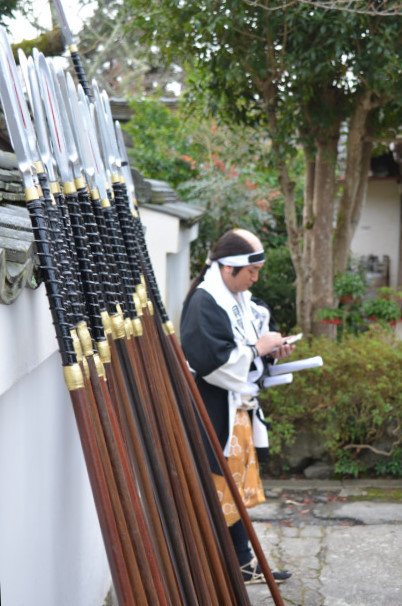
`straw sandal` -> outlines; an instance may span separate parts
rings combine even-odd
[[[265,583],[265,578],[258,563],[257,557],[256,559],[255,557],[246,564],[240,567],[243,577],[245,584],[250,584]],[[277,584],[280,584],[292,576],[292,574],[286,570],[272,572],[273,576]]]
[[[243,579],[246,585],[248,584],[265,583],[265,578],[258,563],[257,557],[256,559],[255,557],[246,564],[240,567],[242,573]]]

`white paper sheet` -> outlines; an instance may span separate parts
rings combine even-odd
[[[282,363],[273,365],[269,365],[268,369],[270,377],[273,377],[287,373],[291,373],[311,368],[323,366],[323,360],[321,356],[316,356],[308,359],[300,360],[294,362]]]
[[[265,377],[263,380],[263,386],[266,390],[267,389],[274,386],[282,384],[287,384],[292,382],[293,378],[293,374],[289,373],[285,374],[283,374],[276,376]]]

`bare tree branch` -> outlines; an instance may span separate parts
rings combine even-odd
[[[391,456],[395,451],[397,447],[402,441],[402,435],[392,444],[390,451],[386,451],[376,448],[371,445],[367,444],[351,444],[344,446],[344,450],[351,449],[368,449],[377,454],[387,456]],[[396,428],[392,432],[392,434],[397,435],[401,428],[401,424],[399,423]]]
[[[294,5],[299,4],[309,5],[316,9],[319,8],[326,10],[337,10],[347,12],[371,15],[376,16],[391,16],[402,15],[402,3],[398,1],[394,2],[389,0],[378,1],[374,0],[367,2],[367,0],[284,0],[279,4],[275,6],[266,5],[257,0],[244,0],[245,4],[272,12],[273,11],[282,10]]]

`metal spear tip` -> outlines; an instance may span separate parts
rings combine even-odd
[[[8,59],[5,54],[3,46],[0,43],[0,98],[11,143],[17,158],[18,166],[21,173],[25,189],[29,189],[35,185],[31,171],[33,164],[22,121],[21,114],[14,109],[18,107],[18,100],[16,94],[15,89],[9,76],[8,67]]]
[[[103,90],[101,94],[105,110],[106,120],[107,125],[115,159],[118,170],[120,171],[122,163],[117,141],[116,134],[113,124],[113,118],[109,98],[107,91]]]
[[[94,180],[94,164],[90,149],[90,144],[83,121],[79,105],[76,88],[71,74],[67,71],[67,75],[59,73],[62,91],[64,95],[68,99],[71,112],[71,118],[72,126],[77,145],[78,151],[83,169],[88,183],[91,189],[95,189]]]
[[[21,72],[22,72],[22,80],[25,87],[31,109],[33,110],[33,104],[32,93],[28,75],[28,61],[26,56],[23,50],[20,47],[17,52],[18,54],[18,60]]]
[[[88,104],[88,100],[85,94],[82,86],[78,83],[78,95],[79,99],[78,104],[81,115],[83,129],[85,129],[85,134],[89,143],[88,149],[89,148],[91,155],[91,163],[94,169],[93,177],[100,195],[102,199],[107,199],[106,181],[107,181],[104,167],[99,148],[99,144],[96,135],[95,127],[93,121],[90,111],[92,104]]]
[[[133,205],[136,206],[136,199],[135,188],[131,172],[130,163],[128,157],[126,148],[120,123],[117,119],[114,124],[115,124],[115,128],[118,147],[120,156],[122,159],[122,170],[125,178],[127,190],[130,196],[130,201],[132,201]]]
[[[31,119],[23,92],[21,83],[11,47],[5,31],[0,25],[0,45],[3,50],[4,56],[3,66],[6,71],[6,77],[14,89],[14,94],[18,110],[18,115],[24,129],[26,138],[30,151],[30,155],[34,161],[39,161],[39,154],[37,148],[36,138]]]
[[[42,52],[35,57],[35,62],[44,106],[54,151],[55,158],[63,184],[73,180],[72,173],[69,162],[61,117],[59,108],[49,67],[45,57]]]
[[[107,123],[107,118],[98,86],[96,80],[92,79],[94,99],[94,105],[96,112],[98,131],[99,132],[104,161],[105,165],[110,173],[113,174],[117,172],[116,160],[112,138]]]
[[[82,177],[81,166],[79,160],[76,143],[73,134],[71,119],[71,110],[68,97],[62,92],[59,79],[56,72],[54,61],[48,57],[47,62],[49,67],[49,71],[52,79],[55,96],[58,106],[61,120],[60,123],[63,133],[66,146],[66,151],[70,164],[73,173],[74,179],[78,179]]]
[[[3,46],[6,55],[7,54],[12,53],[11,47],[10,44],[5,28],[2,26],[0,26],[0,42]]]
[[[46,167],[49,179],[52,183],[56,181],[54,165],[54,160],[49,140],[49,134],[47,128],[46,120],[36,72],[33,57],[29,56],[27,62],[28,77],[32,94],[32,110],[34,118],[39,149],[42,161]]]
[[[53,4],[55,8],[58,18],[65,43],[69,46],[72,46],[73,42],[72,34],[66,18],[64,10],[60,0],[53,0]]]

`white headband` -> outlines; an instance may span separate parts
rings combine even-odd
[[[220,264],[235,267],[240,267],[255,264],[263,263],[265,260],[264,254],[264,250],[248,254],[233,255],[216,259]]]

